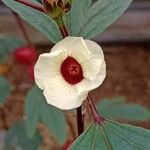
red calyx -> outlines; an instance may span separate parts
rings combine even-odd
[[[74,59],[75,58],[69,56],[69,57],[66,58],[63,62],[61,66],[61,70],[60,68],[61,74],[63,77],[68,83],[73,85],[78,83],[84,79],[83,75],[83,71],[81,66],[78,61]]]
[[[17,49],[16,49],[13,54],[14,54],[15,57],[18,62],[23,65],[31,65],[35,63],[38,57],[38,56],[34,48],[26,47],[22,47]]]

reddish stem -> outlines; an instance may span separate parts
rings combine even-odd
[[[29,38],[29,37],[23,24],[22,21],[17,13],[13,12],[14,16],[15,17],[19,27],[20,27],[20,31],[21,30],[24,37],[27,43],[30,47],[33,47],[33,45]]]
[[[84,129],[84,124],[82,112],[82,106],[81,106],[77,108],[77,122],[78,132],[78,136],[83,133]],[[62,36],[64,38],[68,36],[69,36],[68,30],[67,29],[61,16],[60,18],[59,18],[55,20],[58,26]]]
[[[65,25],[60,27],[59,28],[63,38],[67,37],[68,36],[69,36],[68,32]]]
[[[69,36],[69,34],[64,22],[61,16],[59,16],[61,17],[55,20],[58,26],[62,36],[64,38],[68,36]]]
[[[82,107],[78,107],[80,108],[77,108],[77,121],[78,131],[78,135],[82,134],[84,130],[84,125],[82,111]],[[61,17],[58,21],[57,19],[56,21],[59,27],[59,29],[63,38],[67,37],[68,36],[69,36],[68,30],[67,29]],[[29,6],[35,9],[45,13],[44,8],[36,4],[34,4],[31,2],[30,2],[23,0],[16,0],[16,1],[28,6]],[[29,45],[31,45],[31,43],[24,29],[20,20],[21,19],[17,19],[20,17],[17,16],[16,18],[24,35],[25,38]]]
[[[21,3],[27,6],[29,6],[33,8],[42,12],[46,13],[44,9],[45,8],[37,4],[35,4],[26,0],[14,0]],[[61,33],[63,38],[67,37],[69,34],[65,25],[63,21],[62,20],[61,18],[58,22],[59,22],[58,25],[59,25],[59,29]]]
[[[83,133],[84,129],[84,124],[82,112],[82,106],[81,106],[77,108],[77,122],[78,132],[78,136]],[[55,20],[58,26],[60,31],[63,38],[67,37],[69,34],[67,29],[62,18],[62,16],[59,17],[59,18]]]
[[[6,114],[5,113],[4,107],[1,107],[0,112],[0,116],[3,122],[4,129],[7,130],[8,128],[7,121],[6,117],[7,118]]]
[[[21,3],[27,6],[29,6],[35,9],[45,13],[44,8],[41,6],[37,4],[35,4],[27,0],[14,0]]]
[[[99,125],[104,122],[105,119],[101,116],[100,115],[97,110],[96,106],[92,98],[91,99],[91,95],[89,93],[87,100],[88,98],[88,102],[93,116],[94,122]]]
[[[82,112],[82,106],[81,106],[77,108],[77,120],[78,132],[78,136],[83,133],[84,129],[84,124]]]

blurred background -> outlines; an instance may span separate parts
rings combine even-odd
[[[110,98],[118,96],[124,97],[127,102],[136,103],[140,104],[144,106],[148,109],[150,109],[150,0],[135,0],[134,1],[127,11],[112,25],[103,33],[99,36],[97,36],[94,40],[100,44],[103,48],[105,55],[106,62],[107,66],[107,76],[103,84],[97,89],[92,92],[92,96],[98,101],[105,98]],[[18,64],[12,55],[7,62],[0,64],[0,74],[5,76],[15,85],[13,91],[8,98],[8,99],[0,108],[0,130],[7,129],[16,121],[21,119],[23,115],[24,111],[23,109],[24,105],[24,98],[28,90],[34,82],[31,79],[32,70],[27,73],[26,68]],[[0,2],[0,36],[15,36],[24,39],[24,37],[17,23],[16,19],[10,10]],[[25,22],[23,22],[28,34],[29,38],[35,45],[39,53],[42,51],[49,51],[53,45],[42,35]],[[132,124],[144,127],[150,129],[150,120],[140,122],[128,121]],[[3,140],[3,132],[0,136],[0,142],[2,137]]]

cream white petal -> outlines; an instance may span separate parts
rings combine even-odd
[[[94,89],[101,85],[106,75],[106,66],[105,64],[103,52],[100,46],[94,42],[89,40],[85,40],[84,41],[82,37],[67,37],[55,45],[50,53],[40,55],[40,56],[35,66],[35,81],[38,86],[42,89],[48,103],[55,106],[56,107],[66,110],[75,108],[79,107],[86,98],[89,91]],[[75,59],[80,63],[83,70],[83,73],[84,79],[80,82],[74,85],[69,84],[67,81],[65,81],[61,74],[60,69],[62,63],[68,56],[72,56]]]
[[[84,71],[84,77],[89,79],[90,80],[95,80],[97,76],[97,75],[99,72],[101,67],[104,60],[104,57],[102,49],[98,44],[92,41],[88,40],[84,40],[86,44],[89,51],[91,52],[90,59],[89,59],[82,63],[83,73]]]
[[[71,37],[69,36],[67,37],[61,41],[56,44],[52,49],[51,52],[60,50],[64,50],[67,51],[68,56],[72,56],[74,58],[80,63],[84,62],[85,61],[90,58],[91,54],[91,52],[89,51],[87,46],[85,42],[82,37]]]
[[[51,52],[55,51],[64,50],[69,50],[70,52],[70,47],[72,47],[73,46],[75,41],[76,41],[77,37],[71,37],[69,36],[60,41],[55,45],[54,46],[51,51]]]
[[[54,77],[55,76],[60,73],[60,66],[63,61],[67,56],[65,51],[56,51],[58,52],[47,53],[40,55],[38,60],[35,65],[34,72],[35,77],[35,81],[39,88],[42,88],[40,89],[44,90],[46,82],[50,79]]]
[[[71,56],[74,58],[81,64],[88,60],[88,58],[89,60],[91,56],[91,52],[88,50],[87,46],[82,37],[77,37],[79,38],[75,38],[77,39],[73,41],[75,42],[71,45],[70,44],[70,48],[68,45],[68,51],[69,51]]]
[[[79,94],[75,86],[70,85],[64,81],[61,77],[62,76],[58,76],[47,82],[46,87],[43,93],[46,98],[48,103],[60,109],[66,110],[73,109],[79,107],[86,98],[87,97],[87,93],[83,93]]]
[[[98,74],[102,64],[102,61],[100,61],[96,59],[92,59],[88,60],[83,63],[82,64],[83,74],[84,78],[86,78],[90,80],[95,80],[97,76],[97,74]]]
[[[76,85],[76,89],[77,88],[79,93],[83,93],[82,92],[84,93],[92,90],[100,86],[103,82],[106,76],[106,65],[104,61],[103,61],[100,71],[97,76],[95,80],[92,81],[86,78],[81,82]]]
[[[95,58],[102,60],[104,60],[104,56],[102,48],[100,47],[101,46],[96,43],[96,42],[89,40],[84,40],[88,49],[91,53],[91,57],[97,59]]]

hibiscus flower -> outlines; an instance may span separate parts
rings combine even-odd
[[[45,53],[40,55],[38,61],[37,61],[34,69],[35,77],[35,81],[38,87],[43,90],[43,93],[48,103],[60,109],[67,110],[79,107],[86,98],[87,98],[88,92],[100,86],[102,83],[106,75],[106,67],[103,52],[101,47],[96,43],[90,40],[85,40],[81,37],[67,37],[56,44],[52,49],[50,53]]]

